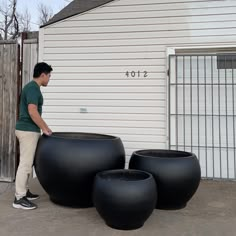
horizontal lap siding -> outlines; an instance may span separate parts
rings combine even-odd
[[[167,108],[166,65],[166,48],[176,46],[207,45],[211,46],[218,45],[231,45],[236,43],[236,1],[228,1],[170,0],[166,1],[146,0],[118,0],[80,15],[69,18],[41,29],[40,34],[40,60],[45,60],[53,66],[54,70],[50,85],[44,89],[45,104],[44,109],[44,116],[47,121],[54,131],[96,132],[116,135],[122,138],[126,149],[127,161],[134,150],[152,148],[167,148],[167,121],[166,112]],[[127,78],[126,71],[135,71],[136,77]],[[143,77],[146,70],[148,77]],[[137,75],[140,70],[139,78]]]

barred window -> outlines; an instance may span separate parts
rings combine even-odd
[[[217,55],[217,69],[236,69],[236,55],[234,54],[230,54],[226,55]]]

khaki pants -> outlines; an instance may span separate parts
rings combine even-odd
[[[16,130],[15,133],[19,141],[20,151],[20,160],[19,165],[17,171],[15,184],[16,188],[15,193],[16,198],[18,199],[26,195],[27,189],[28,191],[29,181],[32,176],[32,168],[34,160],[34,157],[39,137],[40,137],[40,133],[34,132],[22,131]]]

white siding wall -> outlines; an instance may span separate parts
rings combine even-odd
[[[90,132],[116,135],[122,138],[126,150],[127,161],[134,150],[152,148],[167,148],[167,101],[166,48],[171,47],[230,45],[236,45],[236,0],[221,1],[179,0],[118,0],[85,13],[48,26],[40,30],[40,47],[39,57],[40,61],[45,61],[51,64],[54,70],[50,85],[44,89],[45,104],[44,109],[44,117],[54,131],[65,131]],[[127,71],[135,71],[136,76],[132,78],[125,75]],[[143,71],[148,72],[145,78]],[[140,70],[140,78],[137,75]]]

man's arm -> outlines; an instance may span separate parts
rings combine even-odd
[[[28,107],[28,111],[31,118],[37,126],[41,129],[43,133],[47,135],[51,135],[52,133],[51,129],[50,129],[40,115],[37,108],[37,105],[33,104],[29,104]]]

